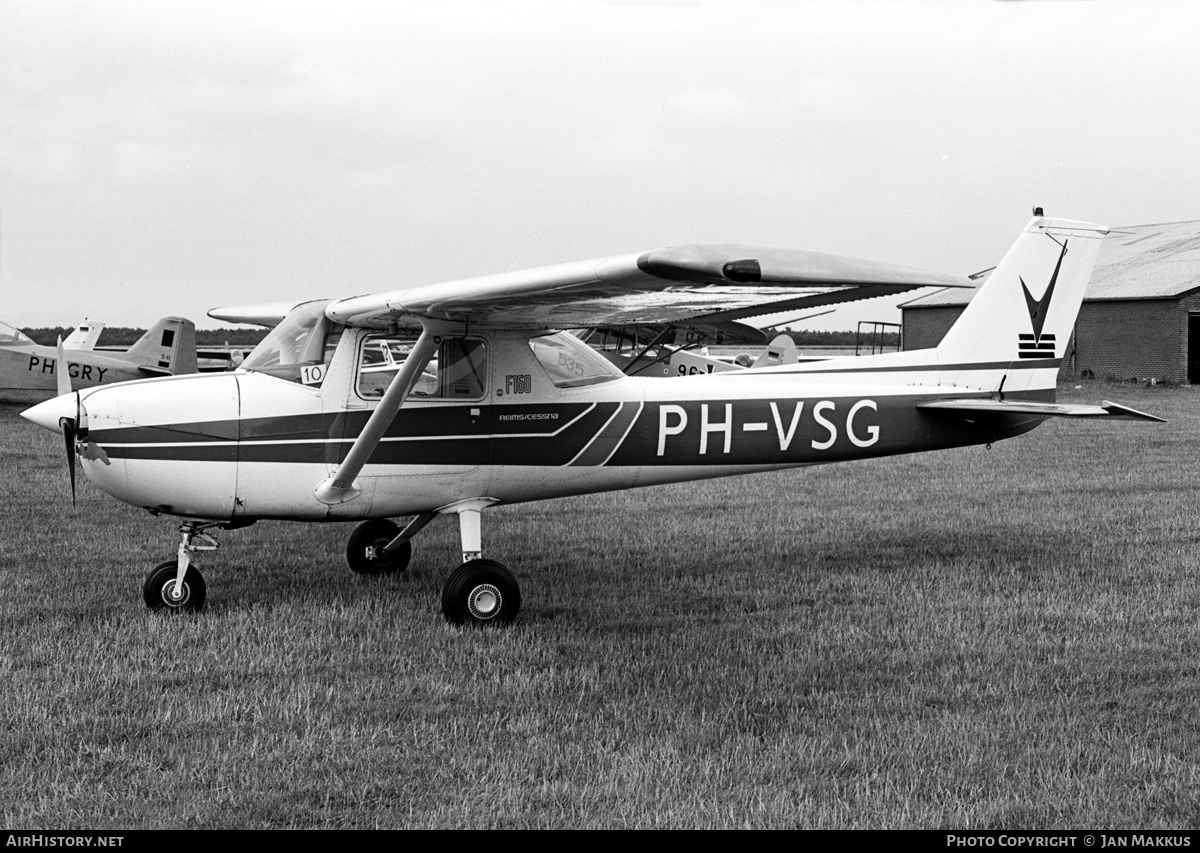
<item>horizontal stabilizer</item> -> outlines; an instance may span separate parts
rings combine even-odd
[[[1104,400],[1100,406],[1018,401],[1007,401],[992,399],[973,398],[930,401],[917,404],[917,409],[959,412],[986,412],[1004,414],[1026,414],[1050,417],[1127,419],[1166,422],[1165,419]]]

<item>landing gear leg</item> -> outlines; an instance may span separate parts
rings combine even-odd
[[[520,591],[516,580],[506,567],[497,562],[482,558],[480,513],[482,509],[495,501],[485,500],[464,502],[444,508],[442,512],[456,512],[459,518],[464,562],[451,573],[443,587],[442,606],[444,617],[451,623],[477,625],[512,623],[520,607]]]
[[[217,540],[203,531],[220,526],[220,522],[186,522],[180,526],[180,541],[176,559],[159,564],[147,577],[143,589],[144,602],[152,610],[163,610],[171,612],[194,612],[202,608],[206,595],[206,586],[202,575],[192,563],[191,554],[196,551],[215,550],[218,546]]]

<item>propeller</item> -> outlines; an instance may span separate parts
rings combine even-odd
[[[100,462],[105,465],[111,464],[103,448],[89,440],[88,416],[86,408],[82,405],[82,394],[74,391],[75,417],[61,417],[58,423],[63,435],[67,457],[71,486],[73,507],[76,503],[76,457]]]
[[[87,428],[86,415],[82,408],[81,395],[75,390],[75,418],[63,417],[59,419],[59,425],[64,438],[72,495],[72,505],[76,506],[76,457],[79,441],[87,442]],[[60,397],[72,393],[69,369],[61,336],[59,336],[56,347],[57,359],[55,367],[57,391]]]
[[[56,429],[62,433],[67,454],[73,505],[76,504],[77,479],[76,474],[76,457],[89,462],[98,462],[105,467],[111,463],[104,448],[89,439],[88,413],[83,401],[83,393],[71,390],[71,382],[64,349],[60,338],[57,348],[58,359],[55,368],[58,396],[44,401],[21,413],[22,417],[45,429],[52,430]],[[61,371],[58,366],[65,366]]]
[[[80,392],[74,392],[76,413],[74,418],[64,417],[60,418],[59,423],[64,439],[70,479],[73,506],[76,506],[76,456],[80,451],[80,442],[86,446],[88,436],[87,415],[82,405]]]
[[[73,507],[76,506],[76,456],[75,449],[76,433],[75,426],[76,420],[64,417],[58,421],[64,438],[71,486],[72,502]]]
[[[80,421],[80,403],[78,391],[76,394],[76,418],[63,417],[58,420],[64,440],[69,470],[73,506],[76,506],[76,443],[77,427]],[[57,359],[55,368],[57,392],[60,397],[72,393],[69,369],[61,336],[57,340],[56,349]]]

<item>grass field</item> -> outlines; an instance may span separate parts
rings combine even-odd
[[[511,566],[523,585],[523,613],[509,630],[449,628],[440,615],[440,583],[458,558],[457,526],[438,520],[416,539],[413,565],[402,578],[362,579],[344,567],[345,525],[262,524],[221,534],[222,550],[202,557],[210,598],[203,614],[175,618],[148,614],[140,599],[144,574],[175,551],[176,525],[119,504],[83,481],[73,510],[60,438],[21,421],[17,407],[0,407],[0,470],[7,488],[0,556],[0,821],[7,828],[429,827],[1192,828],[1200,827],[1200,591],[1196,494],[1200,476],[1200,389],[1089,384],[1059,394],[1071,402],[1114,400],[1168,417],[1170,424],[1054,422],[990,450],[978,448],[502,508],[484,514],[485,552]]]

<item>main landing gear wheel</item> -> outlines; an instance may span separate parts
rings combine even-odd
[[[347,544],[347,560],[350,567],[356,573],[367,575],[380,575],[404,572],[410,562],[412,553],[411,541],[407,541],[394,551],[386,554],[382,549],[400,533],[400,527],[387,519],[373,519],[360,524],[351,535]]]
[[[189,566],[185,573],[181,591],[176,592],[177,560],[170,560],[159,565],[149,574],[144,584],[143,592],[145,603],[151,610],[177,612],[195,612],[202,608],[206,595],[206,587],[203,577],[195,567]]]
[[[450,623],[478,625],[511,623],[518,613],[520,606],[520,591],[516,580],[504,566],[494,561],[485,559],[475,559],[462,564],[450,574],[443,589],[442,606],[444,616]]]

